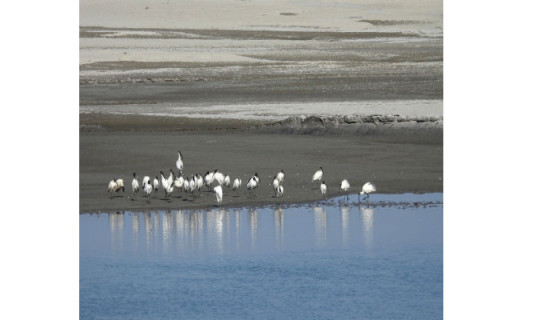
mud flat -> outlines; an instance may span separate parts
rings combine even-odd
[[[249,127],[243,122],[232,124],[219,120],[216,125],[208,121],[189,121],[197,127],[187,130],[173,130],[163,131],[154,126],[144,129],[139,122],[156,123],[151,117],[120,117],[124,125],[116,124],[116,117],[109,117],[110,125],[120,128],[115,130],[104,127],[82,127],[80,131],[80,212],[117,211],[152,209],[207,207],[215,204],[215,196],[205,189],[195,199],[176,191],[166,200],[162,189],[148,200],[142,191],[137,195],[132,195],[131,188],[132,173],[136,172],[140,182],[144,175],[154,177],[175,168],[178,149],[184,154],[184,177],[217,169],[233,178],[240,177],[244,182],[257,172],[262,181],[252,197],[246,196],[244,186],[238,195],[224,188],[224,205],[231,206],[276,203],[270,183],[274,175],[282,168],[285,173],[285,193],[282,201],[286,203],[301,202],[322,199],[318,185],[310,182],[315,169],[323,167],[330,197],[337,195],[341,179],[348,179],[352,187],[351,193],[357,193],[364,182],[373,181],[381,193],[412,193],[443,192],[443,154],[441,129],[417,129],[404,134],[401,130],[370,131],[359,134],[352,131],[336,133],[332,132],[306,133],[275,133],[272,129],[262,133],[263,124]],[[111,198],[107,191],[107,184],[111,178],[124,178],[126,191]],[[159,118],[158,123],[174,119]]]

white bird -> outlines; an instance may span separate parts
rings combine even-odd
[[[184,180],[183,176],[180,175],[175,179],[173,183],[175,188],[181,191],[183,190]]]
[[[148,176],[144,176],[142,183],[142,188],[145,189],[147,183],[150,179],[150,177]]]
[[[317,181],[315,180],[321,181],[323,176],[323,170],[321,166],[320,169],[315,172],[312,178],[312,182]]]
[[[223,191],[221,186],[219,185],[215,187],[214,190],[216,196],[217,204],[218,202],[218,207],[220,206],[223,198]]]
[[[178,151],[178,160],[176,162],[176,167],[180,172],[181,174],[183,171],[183,166],[182,155],[180,151]]]
[[[276,176],[272,182],[272,186],[275,192],[275,196],[277,197],[278,189],[280,185],[280,183]]]
[[[370,182],[366,182],[363,186],[361,191],[360,194],[360,195],[365,194],[367,195],[367,199],[369,198],[369,194],[376,191],[376,189],[375,185]]]
[[[348,192],[350,188],[350,185],[346,178],[341,182],[341,191],[347,192],[346,193],[346,202],[348,199]]]
[[[145,188],[144,188],[148,198],[150,198],[151,193],[153,189],[153,185],[152,187],[150,180],[148,180],[146,185]]]
[[[161,184],[166,195],[166,191],[169,187],[169,185],[166,178],[165,177],[162,171],[160,171],[161,177]]]
[[[207,171],[204,176],[204,183],[208,188],[210,191],[210,187],[212,183],[214,180],[214,172],[211,172]]]
[[[326,187],[325,181],[322,181],[322,185],[321,183],[320,188],[322,195],[324,195],[326,199],[327,185]]]
[[[136,176],[136,174],[134,171],[133,176],[132,187],[134,194],[137,194],[139,191],[139,183]]]
[[[200,174],[196,173],[194,177],[195,177],[195,182],[197,190],[200,192],[202,187],[204,184],[204,180],[202,176]]]
[[[237,196],[238,194],[238,189],[240,188],[242,181],[241,179],[237,178],[236,177],[233,183],[233,188],[232,186],[233,191],[237,191]]]
[[[214,179],[218,184],[219,185],[223,185],[224,181],[224,174],[216,170],[214,174]]]
[[[159,182],[158,177],[155,177],[154,181],[153,182],[153,190],[156,192],[158,192],[159,186]]]
[[[174,173],[172,169],[170,169],[170,174],[167,180],[167,182],[169,186],[172,185],[173,181],[174,181],[175,177]]]
[[[195,175],[193,178],[189,180],[189,185],[188,189],[192,196],[194,197],[194,192],[197,186],[196,184]]]
[[[112,193],[114,192],[118,192],[121,188],[124,193],[124,187],[122,178],[117,180],[114,179],[110,181],[108,185],[108,192],[110,192],[112,197]]]
[[[279,182],[279,184],[283,183],[284,179],[284,172],[281,168],[281,170],[276,176],[276,178]]]
[[[174,189],[174,185],[172,182],[171,186],[170,184],[166,190],[165,189],[166,197],[167,197],[171,196],[171,192],[172,193]]]
[[[258,183],[256,179],[255,178],[256,176],[253,177],[248,180],[246,187],[249,192],[250,196],[251,194],[253,189],[255,189],[258,185]]]
[[[276,193],[276,197],[278,198],[283,197],[284,192],[284,188],[283,185],[279,185],[277,188]]]
[[[229,188],[231,185],[230,181],[230,177],[229,175],[225,175],[224,179],[223,184],[226,188]]]
[[[183,189],[187,194],[189,191],[189,179],[188,177],[184,179],[183,182]]]

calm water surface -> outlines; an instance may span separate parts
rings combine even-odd
[[[261,208],[215,208],[200,210],[181,210],[80,215],[80,319],[374,319],[441,319],[443,315],[443,214],[442,193],[433,194],[373,195],[369,206],[338,198],[322,203],[293,206],[273,206]]]

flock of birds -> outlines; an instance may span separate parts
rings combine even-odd
[[[204,186],[215,193],[217,205],[220,206],[223,199],[223,186],[236,192],[238,197],[238,191],[242,184],[242,180],[236,177],[232,183],[229,175],[221,173],[217,169],[212,172],[207,171],[203,176],[197,173],[191,177],[183,178],[183,161],[181,152],[178,150],[178,158],[176,162],[176,167],[179,172],[177,178],[171,168],[167,178],[161,170],[160,172],[161,180],[156,176],[153,180],[148,176],[143,177],[141,185],[138,181],[136,173],[133,173],[132,187],[132,191],[136,196],[142,188],[149,200],[153,191],[157,192],[162,185],[166,198],[170,197],[175,188],[185,192],[195,199],[195,191],[199,193]],[[275,175],[271,184],[277,199],[283,198],[284,190],[283,184],[285,175],[283,169]],[[312,178],[312,183],[316,182],[320,182],[320,191],[326,199],[327,187],[323,179],[323,168],[321,167],[314,174]],[[259,186],[260,180],[258,173],[255,173],[252,177],[248,179],[246,186],[249,198],[253,196],[253,191]],[[108,185],[108,192],[112,195],[114,192],[125,191],[123,178],[111,180]],[[366,182],[358,196],[365,194],[368,200],[369,194],[376,191],[376,187],[370,182]],[[348,198],[348,192],[351,188],[347,178],[341,181],[340,190],[346,193],[346,201]]]

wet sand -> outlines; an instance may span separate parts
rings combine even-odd
[[[106,212],[174,208],[187,208],[211,206],[215,204],[215,195],[205,189],[197,198],[191,199],[183,192],[175,191],[167,201],[162,190],[153,194],[149,201],[142,192],[134,196],[131,191],[132,172],[136,172],[140,183],[144,175],[154,177],[175,168],[178,149],[184,154],[184,176],[218,169],[232,178],[239,177],[245,183],[256,171],[262,180],[253,197],[246,196],[244,185],[238,195],[224,188],[223,206],[231,206],[276,203],[270,183],[274,175],[282,168],[285,173],[285,193],[282,201],[286,203],[308,201],[322,199],[318,185],[311,182],[312,175],[321,165],[324,169],[329,196],[338,195],[340,181],[346,177],[352,186],[350,193],[357,193],[365,181],[375,182],[379,193],[428,192],[443,192],[443,164],[442,133],[388,134],[358,136],[349,134],[338,135],[263,134],[234,129],[173,131],[165,132],[152,129],[146,131],[80,130],[80,212]],[[126,191],[111,198],[107,191],[107,183],[114,178],[124,178]]]

